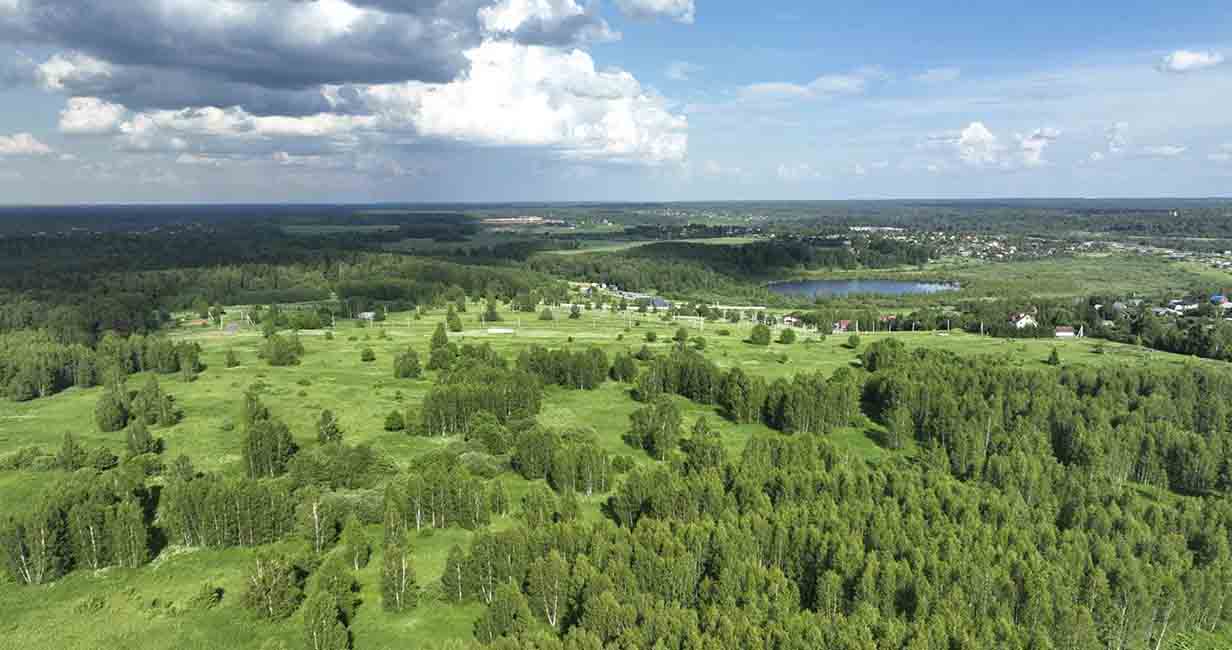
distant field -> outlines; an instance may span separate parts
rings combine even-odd
[[[612,243],[596,240],[585,242],[582,248],[575,249],[551,251],[552,254],[567,255],[575,255],[588,253],[609,252],[616,252],[635,248],[651,244],[662,243],[666,241],[718,245],[739,245],[751,243],[758,241],[758,237],[719,237],[717,238],[696,238],[672,240],[644,240]]]
[[[307,352],[300,366],[273,369],[255,357],[260,335],[249,328],[231,336],[212,328],[179,329],[172,334],[200,342],[209,368],[191,385],[171,376],[159,380],[185,410],[185,421],[174,427],[154,431],[166,441],[165,459],[188,453],[198,468],[238,476],[240,431],[236,428],[245,387],[259,381],[267,385],[263,399],[305,445],[314,443],[313,424],[321,409],[334,409],[349,442],[369,442],[401,466],[427,451],[449,445],[451,440],[384,432],[381,422],[388,411],[419,401],[432,384],[432,373],[420,380],[394,380],[391,370],[393,354],[412,345],[426,362],[429,337],[444,313],[438,312],[416,322],[409,314],[394,314],[378,328],[359,328],[347,322],[329,342],[318,332],[302,332]],[[238,601],[252,550],[168,550],[149,567],[136,570],[77,571],[52,586],[19,588],[0,584],[0,646],[17,648],[270,649],[302,646],[300,617],[278,623],[254,625]],[[471,533],[455,529],[417,536],[414,557],[419,584],[426,587],[420,607],[408,615],[389,616],[379,607],[379,553],[360,574],[363,602],[353,628],[358,648],[401,648],[441,640],[469,638],[480,607],[447,605],[433,596],[450,546],[466,542]],[[489,342],[506,357],[533,343],[551,347],[599,345],[610,353],[638,349],[650,330],[659,336],[651,347],[664,352],[678,324],[662,322],[657,316],[584,311],[582,319],[570,320],[563,308],[550,323],[532,314],[501,313],[513,334],[491,334],[476,320],[477,306],[462,315],[466,330],[450,337],[457,342]],[[884,337],[897,337],[911,348],[926,347],[966,354],[1003,354],[1008,364],[1041,367],[1054,345],[1067,365],[1215,363],[1105,342],[1106,354],[1096,354],[1094,340],[1000,340],[955,332],[862,335],[863,345]],[[795,345],[752,346],[743,341],[752,325],[709,324],[691,333],[707,338],[707,356],[722,367],[739,366],[770,379],[807,371],[830,371],[857,362],[859,352],[846,347],[847,337],[807,334]],[[20,404],[0,403],[0,454],[31,444],[53,449],[68,430],[90,446],[105,445],[117,451],[123,447],[123,433],[99,434],[91,414],[101,389],[94,387]],[[548,425],[592,427],[610,453],[632,456],[639,463],[655,462],[620,440],[636,407],[625,385],[609,382],[596,391],[548,390],[540,420]],[[769,430],[760,425],[734,425],[718,417],[714,409],[679,400],[687,426],[704,414],[718,428],[730,454],[739,454],[749,437]],[[48,484],[49,474],[0,472],[0,503],[29,500]],[[835,431],[831,439],[854,457],[874,460],[893,454],[877,445],[869,434],[876,426]],[[221,607],[207,613],[176,609],[206,580],[227,590]],[[508,472],[504,477],[515,503],[530,484]],[[598,517],[603,495],[583,501],[585,517]],[[227,350],[236,350],[243,365],[227,370],[222,361]],[[375,349],[377,361],[362,364],[359,351],[367,345]],[[90,598],[102,598],[101,610],[82,610]],[[290,539],[283,546],[295,551],[303,542]],[[134,376],[129,383],[138,388],[146,377]],[[379,540],[378,526],[368,534]]]
[[[957,281],[963,286],[962,296],[981,296],[1030,295],[1045,298],[1135,294],[1155,296],[1179,295],[1192,291],[1215,291],[1232,284],[1232,274],[1197,264],[1174,262],[1161,257],[1124,254],[1074,256],[1025,261],[993,262],[960,258],[948,258],[930,264],[924,268],[906,267],[892,269],[836,271],[819,271],[801,274],[807,278],[861,278]]]

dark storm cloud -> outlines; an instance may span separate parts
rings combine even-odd
[[[356,0],[356,6],[339,0],[180,0],[169,2],[154,0],[22,0],[12,7],[0,2],[0,40],[45,44],[79,51],[117,65],[157,66],[224,81],[277,89],[301,89],[320,84],[377,83],[412,79],[427,82],[447,82],[465,70],[464,50],[480,41],[475,20],[465,9],[476,2]]]
[[[137,110],[178,108],[188,106],[241,106],[255,115],[307,115],[323,112],[348,113],[357,109],[347,85],[414,81],[441,83],[457,79],[470,65],[463,52],[479,44],[484,36],[479,9],[498,9],[510,0],[102,0],[0,0],[0,42],[56,48],[62,52],[32,75],[30,62],[0,64],[0,86],[40,81],[44,87],[75,96],[98,97]],[[560,0],[552,11],[528,14],[516,30],[497,36],[528,44],[566,46],[615,38],[593,4],[582,10],[570,0]]]
[[[300,116],[325,112],[350,113],[352,105],[345,100],[354,94],[341,89],[336,100],[331,102],[317,86],[306,88],[271,88],[252,83],[225,80],[215,75],[188,70],[122,65],[109,66],[105,74],[88,74],[72,75],[56,80],[55,88],[73,96],[100,97],[138,111],[157,109],[175,109],[188,106],[242,106],[253,115],[277,115]]]

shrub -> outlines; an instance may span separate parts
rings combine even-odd
[[[757,324],[752,330],[750,334],[749,342],[755,345],[769,345],[771,341],[771,332],[769,327],[763,324]]]
[[[395,432],[405,430],[405,421],[401,412],[397,410],[392,410],[386,417],[384,423],[384,428],[386,431]]]
[[[375,354],[373,350],[369,347],[365,347],[361,353],[361,361],[366,363],[375,361]]]
[[[779,342],[780,344],[789,345],[795,343],[797,336],[795,330],[788,328],[780,332]]]
[[[121,392],[122,388],[108,388],[103,393],[96,405],[94,412],[95,421],[100,432],[113,432],[122,430],[128,423],[130,416],[127,405]]]
[[[645,333],[645,341],[649,343],[653,343],[657,341],[657,333],[653,331],[650,331]]]
[[[402,379],[411,379],[418,378],[422,375],[422,370],[418,356],[414,349],[409,348],[396,357],[394,363],[394,377]]]

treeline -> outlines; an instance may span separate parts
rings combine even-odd
[[[862,416],[860,406],[863,379],[857,371],[843,368],[828,378],[820,373],[798,375],[791,380],[778,379],[769,384],[759,376],[748,374],[737,367],[724,372],[702,354],[686,349],[678,349],[653,358],[634,381],[636,398],[645,402],[653,402],[663,395],[678,395],[699,403],[716,405],[724,416],[736,423],[762,422],[775,429],[788,433],[826,433],[835,428],[856,424]]]
[[[33,585],[53,582],[74,569],[96,570],[111,566],[134,568],[145,564],[151,556],[153,508],[157,499],[143,483],[144,476],[137,472],[113,470],[104,472],[88,469],[77,472],[42,491],[30,507],[9,509],[0,523],[0,553],[6,572],[18,584]]]
[[[48,396],[70,387],[87,387],[120,381],[127,375],[138,372],[165,374],[179,373],[188,381],[205,368],[200,359],[201,350],[198,344],[186,342],[173,342],[163,337],[135,335],[127,337],[109,333],[93,347],[77,343],[62,343],[42,330],[0,334],[0,385],[6,397],[15,401],[23,401]]]
[[[846,241],[816,243],[801,239],[779,239],[736,245],[712,245],[700,243],[668,242],[650,244],[619,252],[581,255],[538,255],[529,260],[528,267],[533,270],[569,279],[615,285],[624,290],[641,292],[656,291],[704,299],[725,297],[749,300],[768,305],[788,304],[788,299],[768,291],[761,283],[768,279],[776,279],[793,270],[818,269],[882,268],[906,264],[917,265],[927,262],[933,254],[929,249],[912,243],[881,237],[859,237]]]
[[[581,351],[551,350],[534,345],[520,353],[514,368],[488,344],[455,346],[449,339],[443,325],[438,327],[432,339],[428,368],[442,372],[422,403],[418,424],[422,435],[471,435],[481,414],[491,414],[502,427],[535,416],[541,408],[543,385],[556,385],[573,389],[595,389],[610,376],[612,367],[605,353],[596,347]]]
[[[603,283],[618,286],[623,290],[642,292],[656,291],[702,298],[729,297],[753,301],[759,304],[782,304],[785,300],[761,286],[724,275],[700,263],[675,260],[668,258],[634,258],[614,253],[597,253],[581,255],[539,255],[531,258],[526,266],[533,271],[578,281]]]
[[[1109,368],[1065,367],[1058,371],[1022,369],[995,358],[959,358],[950,353],[921,350],[907,352],[900,342],[891,339],[877,342],[864,353],[864,365],[873,372],[865,386],[864,399],[871,414],[886,426],[891,447],[912,439],[922,444],[951,474],[964,479],[983,479],[1004,487],[1030,480],[1039,474],[1041,464],[1052,460],[1119,485],[1131,481],[1193,494],[1232,490],[1232,378],[1220,370],[1200,367],[1167,368]]]
[[[328,240],[287,245],[280,235],[269,235],[271,244],[260,249],[262,239],[227,248],[233,241],[224,236],[206,246],[183,234],[137,239],[142,246],[175,252],[175,258],[125,264],[125,253],[112,251],[110,239],[65,238],[0,240],[0,259],[13,267],[0,275],[0,333],[29,329],[45,329],[56,342],[94,345],[106,332],[149,333],[168,322],[170,311],[190,310],[205,318],[213,305],[328,302],[329,312],[343,318],[374,309],[404,310],[441,301],[448,292],[510,300],[520,293],[549,290],[557,281],[524,268],[499,265],[469,265],[334,246]],[[97,255],[96,268],[74,265]],[[4,257],[4,248],[12,249],[13,257]],[[179,255],[189,249],[200,255]],[[254,245],[261,254],[249,255]]]
[[[519,353],[516,365],[518,369],[538,377],[545,385],[553,385],[582,390],[597,389],[610,375],[611,365],[606,355],[601,349],[593,347],[576,352],[565,349],[550,350],[537,345],[533,345]]]
[[[682,260],[700,264],[735,278],[758,278],[788,270],[882,268],[904,265],[920,265],[928,262],[935,253],[926,247],[911,242],[881,237],[858,236],[847,239],[807,239],[781,238],[736,245],[716,245],[703,243],[673,242],[656,243],[630,249],[623,254],[635,259],[644,258]]]

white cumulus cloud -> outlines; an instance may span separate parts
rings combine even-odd
[[[53,149],[40,141],[30,133],[18,133],[10,136],[0,136],[0,157],[37,156],[48,155],[54,153]]]
[[[944,132],[928,136],[920,146],[927,149],[951,150],[963,164],[973,167],[994,167],[1008,169],[1040,167],[1048,163],[1043,157],[1045,149],[1060,137],[1061,131],[1051,127],[1043,127],[1035,129],[1025,135],[1020,133],[1012,135],[1015,146],[1008,145],[981,121],[974,121],[959,131]]]
[[[483,29],[490,34],[513,36],[525,43],[556,45],[566,45],[578,42],[604,42],[616,40],[620,38],[598,14],[598,4],[582,7],[574,0],[500,0],[497,4],[478,9],[478,16]]]
[[[127,114],[127,108],[93,97],[73,97],[68,100],[65,107],[60,113],[59,130],[67,134],[89,134],[93,135],[115,133]]]
[[[636,18],[667,18],[681,23],[690,24],[695,21],[695,7],[694,0],[615,0],[615,4],[625,15]]]
[[[563,157],[653,164],[682,161],[687,150],[686,119],[669,113],[664,99],[642,88],[633,76],[621,70],[598,71],[590,55],[580,50],[565,51],[502,41],[490,41],[466,54],[472,63],[469,72],[457,81],[446,84],[405,83],[375,86],[365,90],[364,99],[386,128],[407,128],[421,136],[489,145],[537,146],[557,150]]]
[[[1181,49],[1173,52],[1164,57],[1160,64],[1160,69],[1167,72],[1180,73],[1192,72],[1220,65],[1226,60],[1222,53],[1211,51],[1193,51]]]
[[[113,73],[112,66],[107,62],[79,53],[57,53],[36,67],[36,77],[40,85],[45,89],[55,91],[65,90],[67,86],[74,87],[89,84],[94,84],[111,77]]]
[[[1019,151],[1023,164],[1029,167],[1039,167],[1048,163],[1042,158],[1045,148],[1060,137],[1061,133],[1058,129],[1045,127],[1037,129],[1026,135],[1016,134],[1015,138],[1019,144]]]
[[[956,143],[960,159],[969,164],[979,166],[996,164],[1003,149],[996,136],[981,122],[972,122],[962,130]]]
[[[833,74],[821,75],[805,85],[788,82],[765,82],[746,85],[739,90],[741,99],[747,101],[770,101],[811,98],[820,98],[864,94],[872,83],[888,78],[886,72],[878,66],[866,66],[845,74]]]

